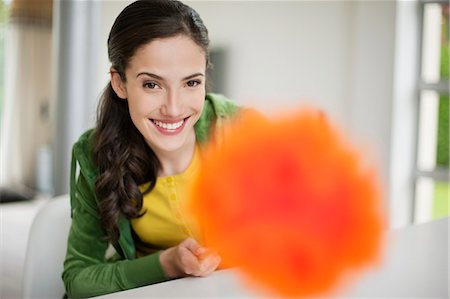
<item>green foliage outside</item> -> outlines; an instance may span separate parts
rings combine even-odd
[[[447,17],[443,17],[442,28],[442,35],[441,59],[440,72],[441,78],[445,78],[448,79],[449,77],[449,42],[450,44],[449,37],[449,30],[448,15]]]
[[[435,190],[433,206],[433,219],[436,219],[444,217],[449,215],[449,208],[450,186],[448,182],[435,182]]]
[[[445,167],[449,167],[449,134],[450,136],[449,127],[449,95],[441,95],[439,101],[438,124],[438,134],[437,139],[438,137],[437,152],[437,166]]]
[[[449,167],[449,134],[450,136],[449,127],[449,95],[441,95],[439,103],[438,122],[438,133],[437,156],[437,162],[436,160],[438,166]],[[444,80],[449,78],[449,50],[450,46],[449,35],[449,28],[448,30],[449,23],[448,14],[446,17],[444,13],[442,20],[442,41],[440,62],[440,77]]]

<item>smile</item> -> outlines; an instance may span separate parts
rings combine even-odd
[[[158,120],[152,119],[151,120],[151,121],[161,133],[166,134],[176,133],[180,132],[183,128],[186,122],[189,117],[188,117],[179,121],[173,122],[166,122]]]
[[[181,127],[183,124],[185,120],[184,119],[180,121],[175,123],[166,123],[156,120],[152,120],[154,124],[164,129],[171,130],[175,130]]]

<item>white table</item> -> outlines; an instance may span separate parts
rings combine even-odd
[[[449,277],[448,273],[449,249],[448,237],[449,217],[428,223],[413,226],[403,229],[392,231],[388,233],[384,256],[381,265],[367,270],[355,281],[345,289],[331,295],[325,295],[321,297],[360,298],[442,298],[449,298]],[[219,270],[205,278],[184,278],[98,297],[99,298],[259,298],[269,296],[259,291],[249,289],[244,285],[236,269]]]

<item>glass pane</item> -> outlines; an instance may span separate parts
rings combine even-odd
[[[435,3],[431,3],[424,6],[423,29],[422,52],[422,79],[427,83],[435,83],[449,78],[449,4],[444,5]]]
[[[415,212],[414,217],[415,223],[421,223],[440,218],[445,217],[450,215],[449,210],[449,182],[436,181],[431,178],[425,177],[420,177],[416,182],[416,191]]]
[[[447,182],[435,182],[434,186],[433,207],[433,211],[432,218],[435,219],[441,218],[450,215],[449,210],[450,187],[449,189],[450,184]]]
[[[449,17],[450,5],[447,4],[442,6],[442,24],[441,39],[442,43],[441,48],[441,56],[440,71],[440,75],[441,79],[448,80],[449,78],[449,66],[450,62],[449,58],[450,38],[449,25],[450,27]]]
[[[436,166],[437,138],[439,110],[439,95],[436,91],[425,90],[420,93],[419,119],[418,134],[418,146],[417,165],[419,170],[424,171],[430,171],[434,170]]]
[[[435,184],[433,179],[425,177],[419,177],[416,182],[416,191],[415,193],[416,197],[414,211],[415,211],[414,215],[414,219],[416,223],[421,223],[426,222],[431,220],[433,215],[433,201]]]
[[[438,120],[438,129],[437,146],[436,161],[436,165],[440,167],[449,167],[449,145],[450,141],[449,138],[450,134],[449,129],[450,124],[449,121],[449,95],[442,95],[439,97]]]
[[[418,136],[418,148],[417,163],[419,171],[432,171],[437,167],[449,167],[449,138],[450,134],[449,129],[449,95],[439,95],[436,91],[428,90],[423,90],[420,95],[419,117]]]

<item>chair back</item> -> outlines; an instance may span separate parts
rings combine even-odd
[[[70,208],[70,201],[69,194],[53,198],[41,208],[33,221],[29,236],[25,262],[23,282],[23,298],[44,298],[49,299],[56,298],[61,299],[66,291],[61,277],[67,246],[67,239],[71,223]]]

